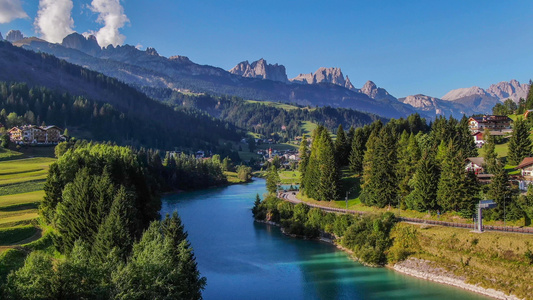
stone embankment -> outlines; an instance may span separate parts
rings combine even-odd
[[[507,295],[503,292],[488,288],[484,288],[478,285],[470,284],[465,282],[465,278],[456,275],[451,272],[440,267],[435,267],[431,261],[415,258],[411,258],[393,265],[392,267],[395,271],[408,275],[419,278],[453,286],[498,299],[503,299],[518,300],[519,298],[513,295]]]

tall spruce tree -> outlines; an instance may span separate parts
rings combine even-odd
[[[456,127],[455,145],[460,149],[462,154],[463,154],[462,158],[465,159],[468,157],[477,157],[478,151],[474,140],[472,137],[468,121],[470,120],[464,114],[459,122]]]
[[[396,153],[397,145],[397,140],[395,132],[386,125],[374,139],[370,144],[367,143],[367,153],[371,153],[368,157],[365,153],[364,180],[363,189],[361,195],[361,201],[366,204],[381,207],[388,205],[397,205],[398,201],[398,185],[395,167],[397,163],[397,157]]]
[[[483,157],[485,166],[484,167],[486,171],[490,174],[492,174],[497,170],[495,170],[497,162],[498,157],[496,152],[495,151],[495,137],[490,134],[490,130],[486,127],[483,134],[483,138],[485,142],[483,146],[484,153]]]
[[[367,138],[363,129],[358,127],[355,131],[354,136],[352,140],[349,161],[349,166],[351,171],[357,173],[361,173],[363,170],[363,161],[365,153],[366,147]]]
[[[439,167],[431,152],[426,152],[423,156],[416,168],[415,174],[410,184],[412,191],[406,198],[405,201],[407,208],[420,211],[435,210],[439,208],[437,201],[437,195],[439,179]]]
[[[299,157],[300,159],[298,167],[300,172],[301,180],[303,180],[303,177],[306,171],[306,168],[309,162],[309,154],[308,143],[306,135],[303,135],[302,138],[299,149]]]
[[[495,168],[494,176],[491,181],[487,195],[488,198],[493,200],[497,203],[497,207],[493,209],[490,215],[491,219],[498,219],[503,220],[504,216],[504,212],[505,208],[509,208],[511,204],[512,196],[512,191],[510,186],[508,173],[505,170],[503,163],[499,160]]]
[[[267,191],[272,194],[275,194],[277,190],[280,180],[279,175],[277,169],[275,165],[271,165],[267,175],[266,181]]]
[[[333,143],[327,130],[323,130],[320,139],[319,137],[318,158],[320,174],[319,185],[318,200],[337,200],[339,196],[340,184],[340,172],[337,164],[335,160],[335,151]]]
[[[398,163],[396,167],[397,173],[399,190],[399,194],[400,198],[404,198],[411,192],[411,188],[409,182],[413,177],[418,163],[420,159],[420,151],[417,143],[414,134],[408,134],[405,130],[402,134],[398,143]]]
[[[519,118],[514,122],[512,135],[509,141],[508,147],[509,151],[508,155],[509,163],[513,165],[517,165],[526,157],[531,155],[532,148],[532,144],[531,140],[529,136],[530,129],[527,121],[526,121],[521,118]]]
[[[335,146],[335,156],[337,163],[339,166],[343,166],[348,165],[349,159],[350,145],[348,144],[348,140],[341,124],[340,126],[339,124],[337,131],[337,135],[334,146]]]

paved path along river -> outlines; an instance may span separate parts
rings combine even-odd
[[[166,196],[163,200],[162,215],[178,210],[189,236],[202,275],[207,277],[207,287],[203,294],[205,299],[382,299],[488,299],[459,289],[414,278],[383,268],[369,268],[351,260],[348,255],[329,244],[316,241],[296,239],[284,236],[277,227],[253,222],[251,211],[256,194],[262,195],[266,191],[264,180],[258,179],[248,184]]]

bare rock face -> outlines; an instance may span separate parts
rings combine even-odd
[[[360,89],[360,92],[369,96],[370,98],[378,100],[383,99],[397,100],[394,96],[390,95],[385,89],[377,87],[375,83],[371,81],[367,81],[364,86]]]
[[[344,76],[340,68],[327,68],[321,67],[314,73],[305,74],[301,74],[294,78],[290,80],[291,82],[305,84],[311,84],[328,83],[337,85],[345,87],[346,83]]]
[[[82,35],[78,33],[74,32],[74,33],[67,35],[62,41],[61,45],[67,48],[75,49],[94,56],[98,53],[101,49],[97,41],[95,36],[93,35],[88,36],[87,38]]]
[[[529,91],[529,84],[521,84],[516,80],[512,79],[511,81],[507,82],[504,81],[496,84],[492,84],[487,90],[488,93],[498,98],[502,101],[506,99],[511,99],[516,102],[518,102],[520,98],[526,99]]]
[[[529,84],[521,84],[516,80],[514,79],[508,82],[501,82],[496,84],[492,84],[487,90],[479,87],[463,88],[453,90],[449,92],[441,98],[442,100],[453,101],[462,100],[466,98],[471,98],[475,97],[486,100],[495,101],[503,101],[507,99],[511,99],[516,102],[518,102],[520,98],[526,98],[529,91]]]
[[[11,30],[7,33],[6,38],[6,40],[12,43],[16,42],[23,39],[24,37],[22,33],[18,30]]]
[[[3,40],[3,37],[0,31],[0,40]]]
[[[253,78],[266,79],[276,81],[284,82],[288,82],[288,80],[285,67],[283,65],[273,64],[275,65],[269,64],[262,57],[260,60],[256,61],[251,64],[247,61],[242,62],[238,64],[228,72],[244,77]]]
[[[350,90],[354,91],[359,92],[359,90],[355,88],[348,77],[347,75],[346,77],[345,83],[344,87]]]
[[[475,86],[474,87],[466,88],[461,88],[453,90],[452,90],[445,95],[441,98],[443,100],[452,101],[466,97],[473,96],[483,96],[488,97],[492,96],[483,89],[479,87]]]
[[[159,55],[155,48],[149,47],[146,50],[146,54],[154,56],[159,56]]]
[[[427,111],[435,109],[438,105],[437,104],[438,98],[436,98],[420,94],[416,94],[418,95],[411,95],[404,98],[397,99],[399,100],[399,101],[410,105],[414,107],[422,110]]]

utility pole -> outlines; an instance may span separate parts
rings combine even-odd
[[[346,194],[345,202],[346,204],[346,214],[348,211],[348,199],[349,191],[347,191]]]

